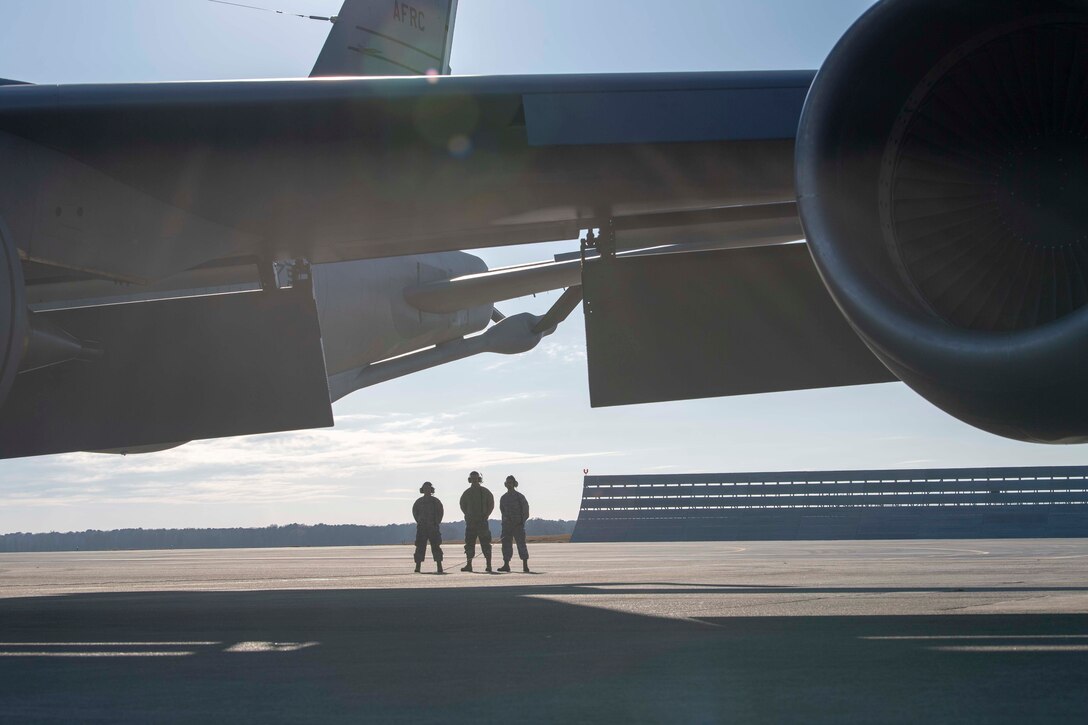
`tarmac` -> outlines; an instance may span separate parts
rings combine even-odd
[[[448,575],[412,574],[411,547],[0,554],[0,721],[7,722],[583,722],[1009,722],[1088,722],[1088,540],[973,541],[540,544],[531,548],[533,574],[489,574],[457,572],[463,561],[456,547],[447,547]]]

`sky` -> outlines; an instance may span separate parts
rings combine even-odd
[[[569,519],[577,516],[583,473],[609,474],[1012,465],[1088,464],[1088,447],[1052,447],[1012,442],[975,430],[931,406],[900,384],[600,409],[589,408],[583,319],[579,310],[535,351],[518,357],[480,356],[357,392],[333,406],[338,425],[331,429],[198,442],[159,454],[123,457],[79,454],[0,462],[0,532],[163,527],[257,526],[293,523],[397,523],[407,521],[421,481],[431,479],[450,510],[474,468],[496,492],[507,474],[516,474],[536,516]],[[451,64],[455,74],[491,74],[684,71],[817,68],[840,36],[870,3],[866,0],[511,0],[460,0]],[[329,30],[329,24],[194,0],[6,0],[0,39],[0,76],[40,83],[129,82],[306,76]],[[491,267],[545,259],[578,246],[575,242],[476,251]],[[341,0],[250,0],[250,4],[305,14],[336,14]],[[499,304],[503,313],[543,312],[558,296],[554,293]]]

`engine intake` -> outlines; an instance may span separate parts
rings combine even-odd
[[[1088,33],[1088,5],[1075,0],[884,0],[863,16],[836,46],[814,82],[800,123],[796,163],[799,208],[815,262],[839,307],[876,355],[903,381],[947,412],[975,426],[1015,439],[1049,442],[1088,442]]]

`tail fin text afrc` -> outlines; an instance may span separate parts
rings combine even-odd
[[[311,77],[446,74],[450,72],[449,62],[458,0],[345,0],[326,42],[311,73]]]

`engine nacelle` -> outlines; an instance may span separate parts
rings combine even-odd
[[[423,255],[332,263],[313,266],[314,289],[322,332],[327,370],[330,376],[376,362],[459,338],[483,330],[490,320],[493,306],[486,305],[446,314],[424,313],[407,303],[403,291],[413,285],[488,271],[487,266],[478,258],[462,252],[446,252]]]
[[[947,412],[975,426],[1010,438],[1050,443],[1088,442],[1088,4],[1080,0],[884,0],[864,15],[838,43],[814,82],[799,127],[796,164],[799,207],[813,257],[829,290],[851,324],[885,365],[917,392]]]
[[[19,369],[25,341],[27,323],[24,280],[16,246],[6,225],[0,219],[0,406],[3,403]]]

